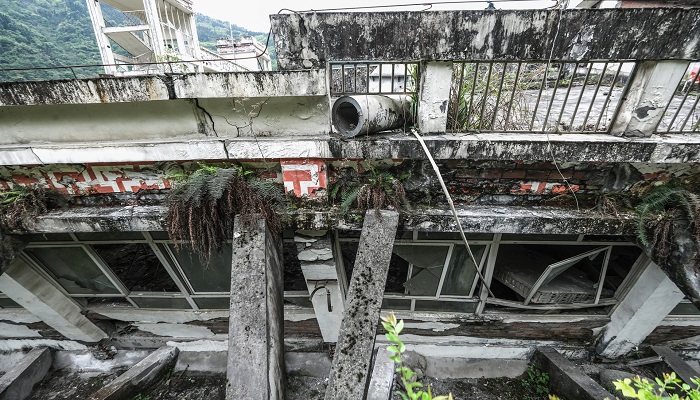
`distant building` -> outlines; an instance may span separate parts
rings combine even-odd
[[[105,71],[109,75],[125,76],[169,72],[179,73],[194,72],[234,72],[250,70],[259,70],[253,58],[251,62],[239,63],[229,60],[210,50],[200,47],[192,4],[190,0],[138,0],[134,2],[124,2],[117,0],[104,0],[100,2],[87,0],[87,3]],[[112,9],[108,17],[102,12],[108,8]]]

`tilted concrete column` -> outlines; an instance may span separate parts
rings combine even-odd
[[[239,216],[235,217],[234,228],[229,329],[229,347],[228,354],[226,399],[231,400],[247,399],[252,400],[284,400],[285,375],[283,333],[283,287],[281,238],[272,237],[263,219],[249,227],[243,225]]]
[[[7,269],[4,274],[0,275],[0,291],[60,333],[69,339],[87,342],[97,342],[109,336],[94,324],[81,313],[81,308],[71,299],[64,294],[50,282],[34,270],[21,258],[16,258]]]
[[[377,217],[373,209],[366,213],[346,302],[346,308],[341,325],[325,400],[359,400],[364,399],[370,373],[370,367],[382,302],[398,221],[398,213],[390,211],[382,211],[381,218]]]
[[[678,85],[684,75],[689,63],[685,61],[648,61],[640,63],[637,67],[633,80],[630,84],[628,92],[622,102],[617,118],[613,124],[611,134],[621,136],[627,136],[648,137],[652,135],[656,127],[663,117],[664,111],[666,107],[672,99]]]
[[[646,265],[634,281],[630,290],[615,308],[611,316],[611,320],[601,333],[596,344],[596,351],[601,355],[608,358],[617,358],[623,356],[640,344],[661,322],[676,305],[683,299],[684,295],[657,265],[647,259],[643,261]]]
[[[420,91],[418,113],[418,125],[421,132],[426,133],[435,133],[446,132],[447,126],[447,116],[453,70],[453,66],[452,62],[433,61],[421,64],[421,72]]]
[[[323,338],[325,342],[336,342],[344,312],[344,299],[339,285],[337,266],[333,256],[332,245],[328,231],[298,231],[295,236],[295,242],[297,243],[298,255],[309,292],[313,295],[311,299],[313,304],[315,313]]]

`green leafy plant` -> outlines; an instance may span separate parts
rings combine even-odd
[[[185,244],[201,257],[203,264],[208,265],[212,253],[220,250],[223,243],[231,237],[232,233],[234,216],[240,213],[242,222],[247,225],[251,225],[260,217],[266,219],[270,231],[280,231],[283,221],[283,215],[286,208],[285,197],[281,185],[271,181],[261,179],[239,166],[220,167],[209,165],[203,165],[191,174],[180,174],[170,177],[173,183],[168,201],[169,209],[166,223],[170,238],[179,245]]]
[[[21,228],[24,222],[48,210],[48,197],[45,189],[37,185],[28,187],[18,187],[12,190],[0,192],[0,229],[5,230],[15,230]]]
[[[406,366],[402,359],[402,354],[406,351],[406,347],[399,337],[399,335],[403,329],[404,325],[403,320],[398,321],[392,312],[388,317],[382,317],[382,324],[387,332],[385,336],[392,344],[386,348],[392,354],[389,358],[398,365],[396,371],[398,374],[403,390],[398,392],[403,400],[452,400],[452,395],[444,396],[434,396],[429,385],[426,390],[423,390],[423,384],[415,380],[415,374],[410,367]]]
[[[405,190],[400,179],[387,172],[372,167],[367,174],[360,176],[358,180],[349,182],[344,180],[339,181],[330,191],[330,195],[331,199],[335,199],[340,195],[340,208],[343,213],[347,213],[355,203],[359,211],[364,212],[373,208],[379,216],[381,209],[391,207],[398,211],[409,206]]]
[[[692,384],[696,386],[694,388],[678,379],[674,372],[669,374],[663,374],[663,380],[657,377],[652,381],[638,376],[633,379],[627,378],[620,380],[613,381],[615,388],[622,393],[624,398],[628,398],[646,400],[700,400],[700,379],[696,378],[691,378]]]
[[[549,376],[547,373],[543,372],[531,365],[529,365],[526,371],[526,377],[521,380],[521,385],[525,388],[529,390],[533,391],[539,395],[549,395],[550,390],[549,387]],[[535,400],[529,398],[529,396],[524,400]]]
[[[665,185],[660,185],[651,190],[642,200],[641,204],[636,208],[637,214],[637,235],[640,242],[644,245],[653,249],[654,255],[660,260],[666,260],[670,253],[669,245],[673,240],[673,228],[674,222],[685,221],[691,228],[696,239],[700,238],[700,197],[684,188]]]

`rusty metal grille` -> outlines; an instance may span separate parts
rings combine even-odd
[[[635,66],[633,61],[617,62],[565,62],[561,61],[550,63],[540,61],[536,62],[469,62],[455,63],[448,112],[448,129],[452,131],[501,132],[561,132],[584,133],[608,132]]]
[[[690,64],[682,80],[679,84],[676,92],[664,111],[664,115],[656,128],[656,132],[661,133],[700,133],[700,63],[695,62]]]
[[[418,89],[419,63],[373,62],[335,62],[330,64],[331,72],[331,95],[379,94],[394,95],[409,94],[407,95],[417,94]]]

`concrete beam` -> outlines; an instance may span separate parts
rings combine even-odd
[[[279,14],[270,16],[275,40],[280,69],[318,68],[330,60],[450,60],[481,61],[504,60],[545,60],[551,58],[558,60],[700,59],[700,42],[695,40],[700,24],[700,9],[653,9],[563,10],[434,11],[420,12],[307,13]]]
[[[642,343],[647,336],[657,327],[674,307],[683,299],[684,295],[657,265],[649,260],[645,260],[640,274],[636,276],[630,289],[620,301],[611,314],[610,321],[603,329],[596,343],[596,350],[601,356],[612,359],[622,357]]]
[[[342,321],[325,400],[356,400],[365,398],[370,376],[370,367],[382,302],[393,246],[398,224],[398,213],[391,211],[382,211],[381,217],[377,216],[374,209],[366,212],[351,281],[346,301],[346,310]]]
[[[421,133],[442,133],[446,132],[447,126],[447,115],[453,71],[453,63],[451,62],[434,61],[421,64],[421,76],[418,112],[418,126]]]
[[[53,362],[53,357],[50,349],[46,348],[35,348],[28,353],[8,372],[0,377],[0,400],[23,400],[31,395],[34,385],[40,382],[47,374]]]
[[[179,351],[176,347],[161,347],[133,366],[127,371],[92,395],[89,400],[119,400],[129,398],[146,389],[153,383],[174,366],[178,355]]]
[[[60,333],[68,339],[89,342],[97,342],[109,336],[99,328],[81,313],[81,308],[70,298],[65,295],[49,281],[33,269],[21,258],[17,258],[0,277],[0,291]]]
[[[617,117],[613,124],[611,134],[620,136],[649,137],[654,133],[657,126],[664,116],[664,111],[673,98],[679,83],[685,74],[689,63],[685,61],[647,61],[638,65],[627,93],[623,100]]]
[[[231,301],[229,323],[229,339],[226,398],[230,400],[244,399],[257,400],[284,400],[285,373],[283,331],[283,289],[281,240],[270,233],[263,219],[248,227],[243,225],[240,216],[236,216],[234,224],[231,284]]]
[[[305,235],[298,233],[295,236],[301,268],[304,275],[309,293],[313,295],[311,299],[318,324],[322,334],[324,342],[337,342],[341,323],[345,307],[345,300],[340,286],[336,263],[334,259],[330,235],[325,231],[315,231],[319,236],[310,236],[307,230]]]
[[[611,397],[611,394],[586,374],[574,364],[564,357],[554,349],[550,347],[538,347],[533,357],[533,364],[539,369],[549,375],[549,385],[552,392],[561,398],[583,400],[599,400]]]

